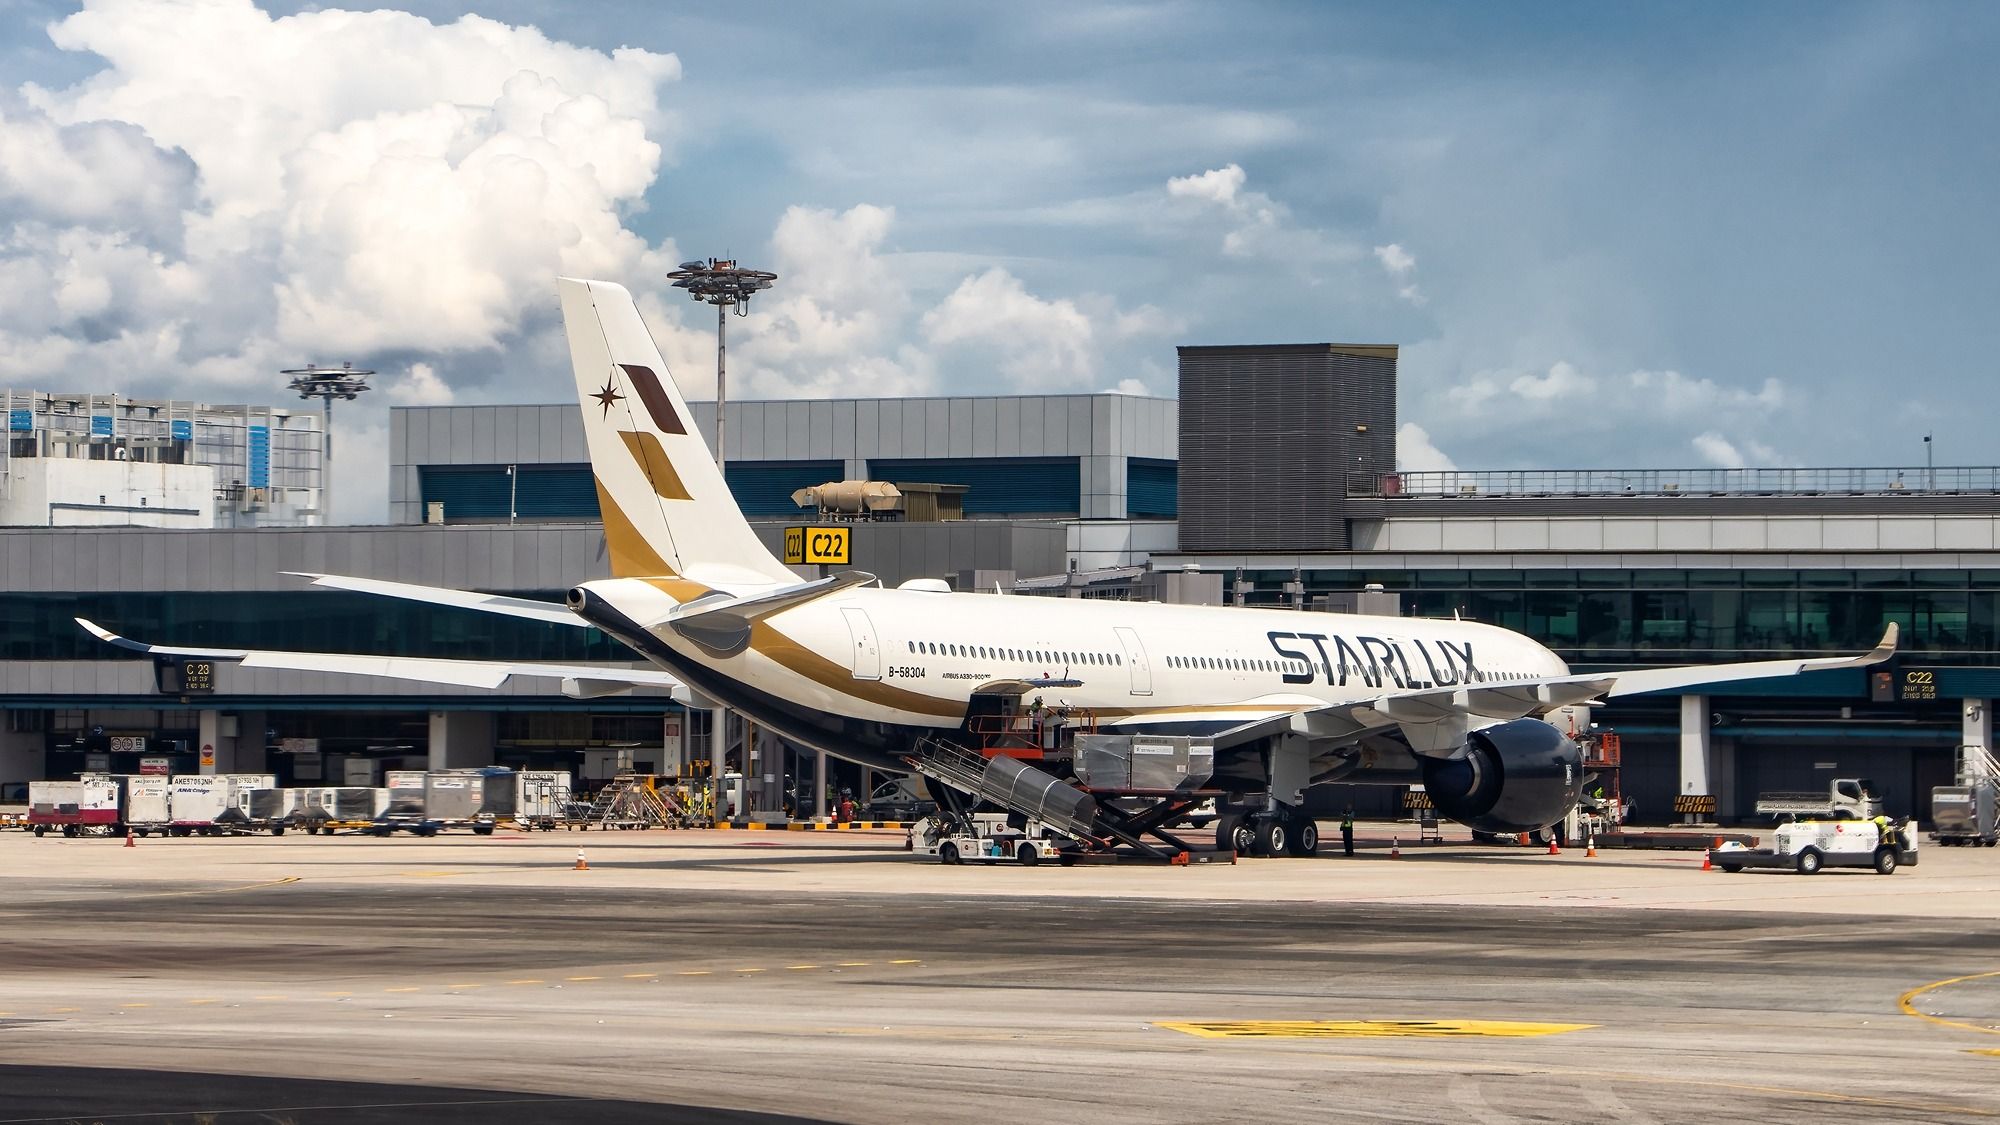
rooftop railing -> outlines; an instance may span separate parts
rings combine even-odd
[[[1348,474],[1347,495],[1360,498],[1412,498],[1682,496],[1820,496],[1926,494],[2000,494],[2000,467],[1960,467],[1744,468],[1444,471]]]

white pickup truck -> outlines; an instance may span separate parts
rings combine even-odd
[[[1828,866],[1870,868],[1883,875],[1893,874],[1900,866],[1915,866],[1918,861],[1919,835],[1914,819],[1899,824],[1880,817],[1866,820],[1852,819],[1802,820],[1780,826],[1776,831],[1773,848],[1753,850],[1735,842],[1726,843],[1711,853],[1713,865],[1731,874],[1750,868],[1793,870],[1809,876]]]
[[[1826,792],[1776,792],[1760,794],[1755,806],[1756,814],[1775,817],[1848,817],[1866,819],[1882,814],[1882,803],[1870,780],[1865,778],[1845,778],[1831,781]]]

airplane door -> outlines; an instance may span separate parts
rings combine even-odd
[[[852,639],[853,649],[852,665],[854,678],[865,680],[881,680],[881,661],[879,643],[871,622],[864,609],[856,607],[843,607],[842,612]]]
[[[1115,631],[1124,650],[1125,658],[1131,677],[1130,694],[1138,696],[1148,696],[1152,694],[1150,666],[1145,650],[1135,631],[1127,627],[1116,627]]]

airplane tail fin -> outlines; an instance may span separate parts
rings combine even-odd
[[[616,577],[679,577],[713,588],[728,589],[798,581],[756,537],[730,492],[628,290],[608,282],[562,278],[557,284],[613,572]]]

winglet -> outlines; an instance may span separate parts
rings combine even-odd
[[[143,652],[150,651],[150,646],[125,638],[106,629],[87,619],[76,617],[76,623],[99,640],[129,650]]]
[[[1891,621],[1887,626],[1879,644],[1869,655],[1869,663],[1879,663],[1892,657],[1898,649],[1900,627],[1898,623]]]

